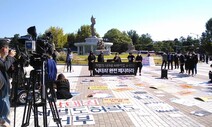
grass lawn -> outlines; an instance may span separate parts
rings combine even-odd
[[[72,64],[77,65],[87,65],[88,63],[87,57],[89,56],[85,55],[82,55],[74,54],[74,58]],[[160,56],[156,56],[155,55],[151,56],[154,57],[155,64],[157,65],[161,65],[162,61]],[[127,58],[128,54],[129,53],[126,53],[118,55],[121,57],[123,63],[124,62],[128,62]],[[113,59],[115,55],[104,55],[105,61],[108,59]],[[59,64],[63,64],[66,62],[64,61],[58,61]],[[146,54],[142,54],[143,57],[145,57],[148,55]],[[137,54],[132,54],[136,57]],[[97,56],[96,57],[97,59]]]

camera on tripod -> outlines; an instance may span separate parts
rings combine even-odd
[[[49,42],[52,38],[52,34],[49,32],[45,34],[43,38],[39,38],[37,39],[36,27],[34,26],[27,28],[28,35],[22,36],[18,39],[18,45],[16,50],[20,53],[22,58],[23,57],[26,62],[29,57],[29,64],[34,67],[36,66],[40,66],[42,59],[46,58],[48,55],[52,55],[53,51],[52,44]],[[24,58],[23,56],[24,54]]]
[[[24,92],[24,96],[22,104],[25,104],[24,113],[21,127],[29,126],[29,124],[31,113],[33,110],[34,118],[34,126],[39,127],[39,116],[38,118],[39,112],[37,108],[42,107],[43,122],[43,126],[46,127],[48,126],[47,115],[47,101],[49,105],[53,115],[53,120],[57,123],[58,127],[62,127],[61,123],[55,102],[55,97],[53,85],[57,71],[53,70],[56,69],[56,65],[54,61],[49,57],[53,54],[53,49],[51,43],[52,36],[50,32],[46,33],[43,38],[37,38],[37,35],[35,26],[27,28],[28,35],[22,36],[18,39],[18,43],[16,45],[17,58],[17,62],[15,66],[12,83],[14,91],[14,105],[16,105],[16,96],[21,97],[21,92],[18,92],[19,86],[24,84],[26,86],[22,86],[23,89],[19,90]],[[26,78],[23,67],[25,67],[30,64],[33,68],[32,71],[31,69],[29,78]],[[25,61],[28,61],[29,64],[24,64]],[[19,76],[23,74],[25,76]],[[20,100],[22,99],[17,99]]]

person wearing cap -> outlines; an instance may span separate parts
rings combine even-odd
[[[135,61],[137,62],[137,66],[136,73],[137,73],[139,69],[139,76],[141,76],[141,70],[143,66],[142,61],[143,60],[142,56],[140,52],[139,51],[135,59]]]
[[[3,127],[9,126],[10,122],[9,118],[10,108],[9,93],[10,95],[10,85],[8,71],[11,66],[15,60],[14,55],[15,57],[16,53],[14,50],[11,50],[9,53],[9,43],[5,40],[0,40],[0,126]]]

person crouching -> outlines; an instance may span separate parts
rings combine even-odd
[[[72,96],[70,92],[70,85],[69,80],[65,78],[65,77],[62,73],[60,74],[59,74],[56,81],[55,82],[57,93],[56,91],[57,99],[68,99],[72,98]]]

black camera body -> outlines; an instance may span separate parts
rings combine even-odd
[[[52,45],[49,41],[52,37],[50,32],[46,34],[46,38],[38,38],[37,40],[36,35],[37,35],[35,26],[28,28],[27,30],[29,34],[30,35],[21,36],[18,40],[18,44],[16,46],[16,50],[20,58],[24,59],[24,61],[29,61],[29,64],[34,67],[42,66],[42,62],[49,56],[47,55],[52,55],[53,51],[53,49]]]

